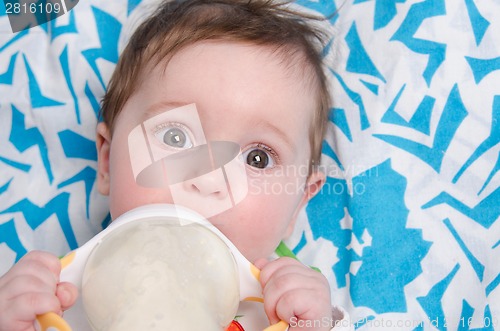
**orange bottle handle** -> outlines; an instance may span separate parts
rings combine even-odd
[[[57,314],[53,312],[49,312],[37,316],[38,328],[39,331],[46,331],[50,329],[48,328],[56,329],[59,331],[73,331],[69,325],[62,317]]]

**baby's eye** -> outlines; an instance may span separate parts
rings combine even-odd
[[[260,169],[270,168],[274,167],[275,163],[275,159],[276,157],[274,151],[266,146],[258,145],[260,146],[250,148],[242,154],[247,164],[253,167]]]
[[[193,143],[191,139],[187,129],[182,126],[175,125],[171,124],[167,124],[158,129],[155,133],[155,137],[170,147],[178,149],[187,149],[193,147]]]

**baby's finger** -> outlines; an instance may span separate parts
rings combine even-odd
[[[260,278],[260,282],[264,288],[265,285],[273,275],[276,271],[286,267],[293,266],[299,266],[303,268],[304,265],[298,261],[294,259],[286,257],[283,257],[268,263],[261,269]]]
[[[34,275],[40,278],[46,282],[56,284],[58,281],[61,268],[59,259],[51,254],[39,251],[33,251],[24,256],[19,262],[15,264],[9,272],[2,278],[2,282],[0,282],[0,287],[5,283],[22,275]]]
[[[263,258],[260,258],[258,259],[253,263],[255,267],[257,267],[259,270],[265,267],[269,262],[268,260]]]
[[[56,292],[56,295],[60,302],[62,310],[66,310],[70,308],[75,302],[78,296],[78,290],[75,285],[72,284],[67,282],[63,282],[58,284]]]
[[[39,251],[31,251],[24,256],[18,263],[29,261],[35,261],[45,266],[58,280],[61,270],[61,264],[59,258],[54,255],[47,252]]]
[[[51,284],[46,282],[38,276],[32,275],[21,275],[14,279],[12,279],[6,283],[2,290],[2,297],[6,299],[6,300],[10,300],[22,294],[30,292],[43,292],[54,295],[55,291],[55,284]]]
[[[309,289],[298,289],[286,293],[280,297],[276,304],[276,314],[278,318],[291,324],[297,324],[296,322],[300,320],[305,321],[309,321],[312,323],[298,323],[305,325],[319,323],[331,312],[327,309],[330,305],[326,305],[320,300],[313,300],[314,296]],[[294,330],[302,330],[301,328],[293,329]]]
[[[290,271],[287,273],[281,273],[282,269],[275,271],[266,284],[263,290],[264,304],[264,309],[271,323],[275,323],[284,318],[286,316],[279,316],[277,309],[278,302],[286,295],[297,290],[298,288],[303,289],[309,289],[315,287],[305,278],[299,274],[300,270],[297,270],[298,266],[294,266],[285,269]],[[296,272],[294,274],[294,268]]]
[[[1,287],[6,289],[15,284],[14,288],[19,287],[19,284],[23,285],[31,284],[30,288],[21,289],[22,292],[27,292],[33,290],[33,286],[37,286],[42,292],[42,288],[46,291],[55,294],[56,286],[58,282],[58,278],[41,262],[36,260],[29,260],[20,265],[16,266],[18,269],[14,277],[11,276],[9,280]]]
[[[24,293],[14,298],[8,308],[6,314],[14,314],[11,316],[16,316],[18,321],[33,322],[36,318],[36,316],[44,313],[51,312],[62,314],[60,303],[57,297],[53,294],[42,292],[30,292],[28,293]]]

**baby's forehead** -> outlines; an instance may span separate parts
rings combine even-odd
[[[157,50],[158,55],[152,57],[147,61],[142,64],[142,72],[141,79],[149,79],[153,70],[163,74],[173,57],[177,58],[185,56],[186,50],[195,49],[200,53],[200,58],[192,59],[194,61],[202,61],[202,52],[206,45],[223,45],[226,52],[231,52],[231,49],[245,48],[246,52],[254,54],[261,57],[264,61],[275,64],[285,70],[290,80],[297,81],[303,85],[303,88],[309,91],[316,91],[318,87],[318,80],[321,78],[317,76],[314,65],[309,61],[305,50],[300,45],[290,44],[276,44],[274,43],[264,44],[251,41],[226,39],[204,39],[191,42],[186,44],[181,48],[169,53],[162,54],[161,50]],[[223,67],[225,64],[221,62],[220,66]],[[156,78],[161,78],[161,76],[156,76]]]
[[[206,50],[206,46],[223,45],[224,49],[219,52],[227,58],[227,53],[231,53],[231,49],[239,49],[244,48],[246,53],[253,54],[262,59],[263,63],[268,64],[272,67],[279,67],[280,76],[284,77],[282,87],[286,89],[294,85],[298,94],[305,95],[312,100],[310,109],[316,109],[319,102],[319,94],[318,78],[313,67],[307,60],[303,52],[285,47],[280,47],[272,45],[259,45],[254,43],[248,42],[220,40],[202,40],[189,44],[173,53],[166,56],[162,59],[152,59],[143,65],[142,73],[138,82],[138,85],[134,93],[155,88],[159,86],[167,93],[171,86],[165,85],[164,80],[168,78],[169,72],[168,68],[176,61],[180,58],[187,58],[193,63],[192,67],[203,66],[204,56],[203,52]],[[169,109],[176,108],[191,103],[195,103],[196,100],[188,99],[181,102],[176,102],[161,106],[153,106],[152,109],[146,109],[143,118],[146,119]],[[244,71],[247,68],[242,67],[240,68],[233,68],[234,74],[238,75],[240,71]],[[226,66],[226,62],[220,62],[219,65],[221,69]],[[254,81],[258,83],[261,77],[254,77]],[[220,91],[220,93],[225,93],[225,91]],[[237,51],[235,57],[237,57]]]
[[[194,103],[198,108],[197,118],[208,116],[216,116],[229,120],[234,115],[250,124],[249,130],[253,125],[266,121],[278,127],[282,119],[273,115],[272,112],[260,112],[255,109],[275,107],[290,109],[294,117],[298,117],[308,127],[318,104],[317,90],[308,75],[312,75],[310,67],[303,64],[305,60],[296,53],[289,53],[264,45],[229,41],[209,40],[194,43],[181,49],[173,55],[157,64],[152,63],[142,76],[137,91],[126,109],[131,108],[138,123],[165,112],[167,117],[175,116],[174,120],[184,120],[183,117],[193,118],[193,115],[183,109],[170,112],[170,110]],[[247,113],[238,109],[229,99],[234,98],[263,99],[260,103],[252,102],[253,109],[248,109]],[[301,105],[300,111],[304,116],[299,115],[293,110],[297,104]],[[218,85],[221,80],[231,82],[224,85]],[[228,110],[222,113],[218,110],[223,106]],[[130,107],[131,102],[134,106]]]

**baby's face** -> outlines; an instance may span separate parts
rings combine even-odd
[[[98,131],[104,138],[104,148],[99,148],[99,189],[110,196],[110,208],[113,219],[138,206],[154,203],[182,203],[176,190],[186,190],[192,196],[185,201],[200,201],[188,206],[203,214],[229,238],[250,261],[270,255],[278,243],[291,232],[299,210],[322,184],[323,175],[315,173],[307,180],[310,151],[309,129],[315,105],[314,92],[303,82],[302,69],[293,69],[270,49],[253,45],[224,42],[203,42],[186,47],[174,55],[164,70],[159,66],[145,77],[139,89],[127,102],[117,119],[111,140],[102,123]],[[219,178],[213,174],[208,175],[199,159],[193,158],[191,164],[179,162],[179,173],[194,172],[182,185],[157,185],[149,179],[137,181],[137,164],[136,144],[129,145],[134,131],[151,138],[159,149],[185,152],[190,148],[213,141],[225,142],[241,148],[241,155],[234,160],[240,160],[240,173],[228,183],[227,173]],[[241,193],[238,199],[229,199],[230,207],[222,209],[222,201],[237,190]],[[166,177],[171,177],[176,168],[176,162],[171,162]],[[229,161],[233,160],[233,150],[226,155]],[[213,205],[212,212],[206,209]],[[108,156],[106,144],[110,147]]]

